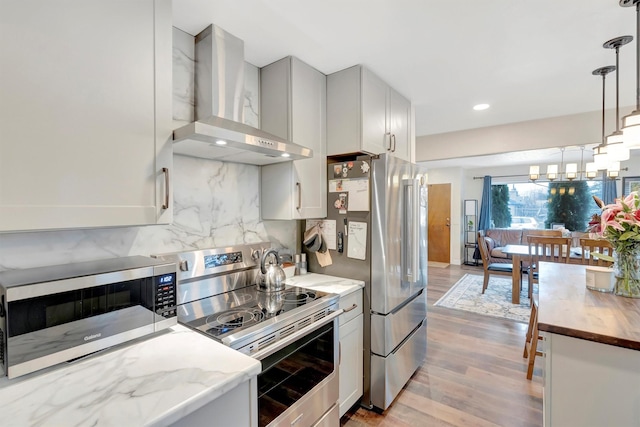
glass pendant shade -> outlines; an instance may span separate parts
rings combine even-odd
[[[531,165],[529,169],[529,178],[533,181],[539,179],[539,166],[537,165]]]
[[[585,173],[587,178],[590,179],[596,178],[598,173],[598,168],[595,162],[588,162],[586,165],[585,169]]]
[[[629,160],[630,156],[629,150],[623,141],[623,132],[617,131],[607,137],[607,150],[609,161],[624,161]]]
[[[607,152],[607,148],[604,144],[597,147],[598,152],[594,151],[593,159],[596,166],[598,170],[603,170],[607,169],[609,162]]]
[[[566,174],[566,178],[569,180],[573,180],[573,179],[577,178],[577,164],[575,163],[568,163],[566,166],[566,171],[565,169]]]
[[[548,165],[546,175],[547,173],[547,178],[551,181],[555,180],[558,176],[558,165],[554,164],[552,165]]]
[[[623,134],[624,144],[628,150],[635,149],[640,149],[640,111],[636,110],[632,114],[628,115],[623,118],[623,129],[622,127]]]

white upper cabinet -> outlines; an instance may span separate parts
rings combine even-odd
[[[328,75],[327,78],[327,156],[364,152],[372,154],[389,153],[404,160],[411,161],[411,149],[412,141],[410,129],[411,117],[411,103],[369,70],[359,65]]]
[[[260,101],[261,129],[313,150],[313,158],[269,165],[261,166],[261,208],[262,218],[268,220],[284,220],[326,217],[326,172],[326,76],[295,57],[286,57],[261,69],[261,92]]]
[[[14,231],[124,226],[169,223],[172,217],[170,190],[172,121],[171,116],[171,59],[172,41],[171,0],[110,1],[106,0],[72,0],[64,2],[30,1],[1,2],[0,11],[0,164],[0,231]]]

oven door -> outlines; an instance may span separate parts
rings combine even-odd
[[[338,371],[339,359],[339,345],[338,318],[343,310],[338,310],[320,321],[316,322],[305,328],[253,355],[262,362],[262,371],[258,376],[258,407],[260,427],[291,426],[309,426],[319,420],[336,405],[339,395]],[[337,417],[333,425],[340,423]]]

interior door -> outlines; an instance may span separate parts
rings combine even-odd
[[[450,243],[451,239],[450,235],[451,217],[451,184],[432,184],[428,185],[428,261],[446,263],[450,263]]]

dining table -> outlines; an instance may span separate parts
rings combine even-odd
[[[520,290],[522,283],[522,263],[523,259],[528,259],[529,255],[529,249],[528,245],[514,244],[508,244],[502,249],[502,253],[510,255],[512,259],[512,304],[520,304]],[[581,264],[582,262],[580,252],[581,248],[571,248],[570,251],[569,264]]]
[[[512,244],[508,244],[501,250],[505,254],[512,256],[512,304],[520,304],[520,293],[522,270],[522,257],[529,258],[529,249],[528,245]]]

